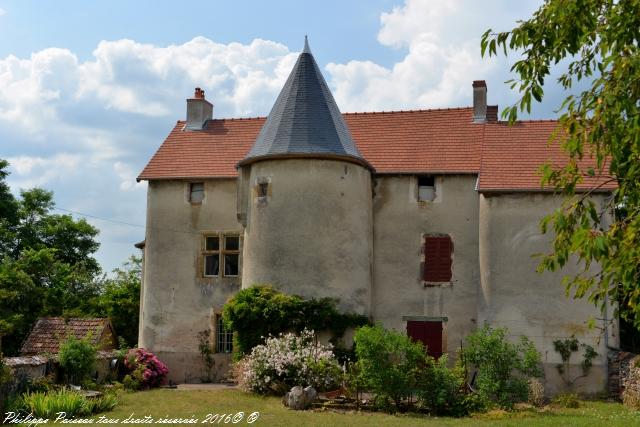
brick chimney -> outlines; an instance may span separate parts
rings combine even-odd
[[[487,88],[485,80],[477,80],[473,82],[473,123],[485,123],[487,120]]]
[[[187,99],[187,113],[185,130],[202,130],[206,123],[206,121],[212,119],[213,105],[205,99],[205,92],[200,88],[196,86],[193,98]]]

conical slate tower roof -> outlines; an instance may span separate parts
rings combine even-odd
[[[239,162],[238,167],[268,158],[306,157],[311,158],[337,158],[350,161],[371,168],[369,164],[362,156],[355,145],[345,122],[310,50],[305,36],[305,46],[275,103],[252,148],[244,159]]]

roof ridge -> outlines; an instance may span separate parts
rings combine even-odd
[[[423,112],[444,111],[465,110],[474,108],[470,106],[464,107],[454,107],[440,108],[422,109],[400,110],[393,110],[385,111],[387,110],[377,111],[351,112],[345,112],[341,114],[345,115],[368,115],[379,114],[402,113],[416,113]]]

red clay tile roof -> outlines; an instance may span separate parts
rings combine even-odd
[[[520,121],[511,126],[504,122],[489,123],[485,124],[484,135],[482,147],[482,159],[479,176],[478,189],[485,192],[494,191],[538,191],[543,190],[540,183],[541,177],[539,169],[542,165],[549,162],[555,167],[562,167],[568,160],[568,156],[560,149],[560,144],[557,140],[549,143],[550,137],[558,124],[555,120]],[[578,188],[585,190],[595,187],[605,182],[607,178],[585,177]],[[607,191],[616,188],[616,184],[612,182],[602,185],[599,191]],[[595,165],[595,161],[585,158],[579,165],[584,168]]]
[[[65,319],[60,317],[47,317],[38,319],[30,333],[23,344],[21,350],[21,354],[28,355],[47,353],[58,354],[60,342],[64,340],[70,334],[78,338],[86,338],[90,333],[93,344],[98,344],[107,328],[111,328],[110,322],[108,318],[69,318],[65,323]]]
[[[556,121],[525,121],[509,127],[503,122],[477,124],[472,122],[473,108],[467,108],[343,114],[357,147],[378,174],[437,173],[480,174],[479,191],[541,190],[537,168],[549,158],[561,162],[565,159],[557,147],[549,147],[547,143]],[[194,178],[232,178],[237,176],[236,165],[250,150],[265,120],[261,117],[245,119],[217,119],[209,121],[204,131],[182,131],[185,121],[179,121],[139,176],[138,180]],[[492,117],[495,109],[490,107]]]

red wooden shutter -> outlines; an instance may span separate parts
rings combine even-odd
[[[407,334],[412,340],[422,342],[427,348],[427,354],[435,358],[439,358],[442,354],[442,321],[407,321]]]
[[[425,250],[424,275],[423,280],[429,282],[446,282],[451,281],[452,275],[451,263],[452,265],[451,255],[453,246],[450,236],[425,236]]]

